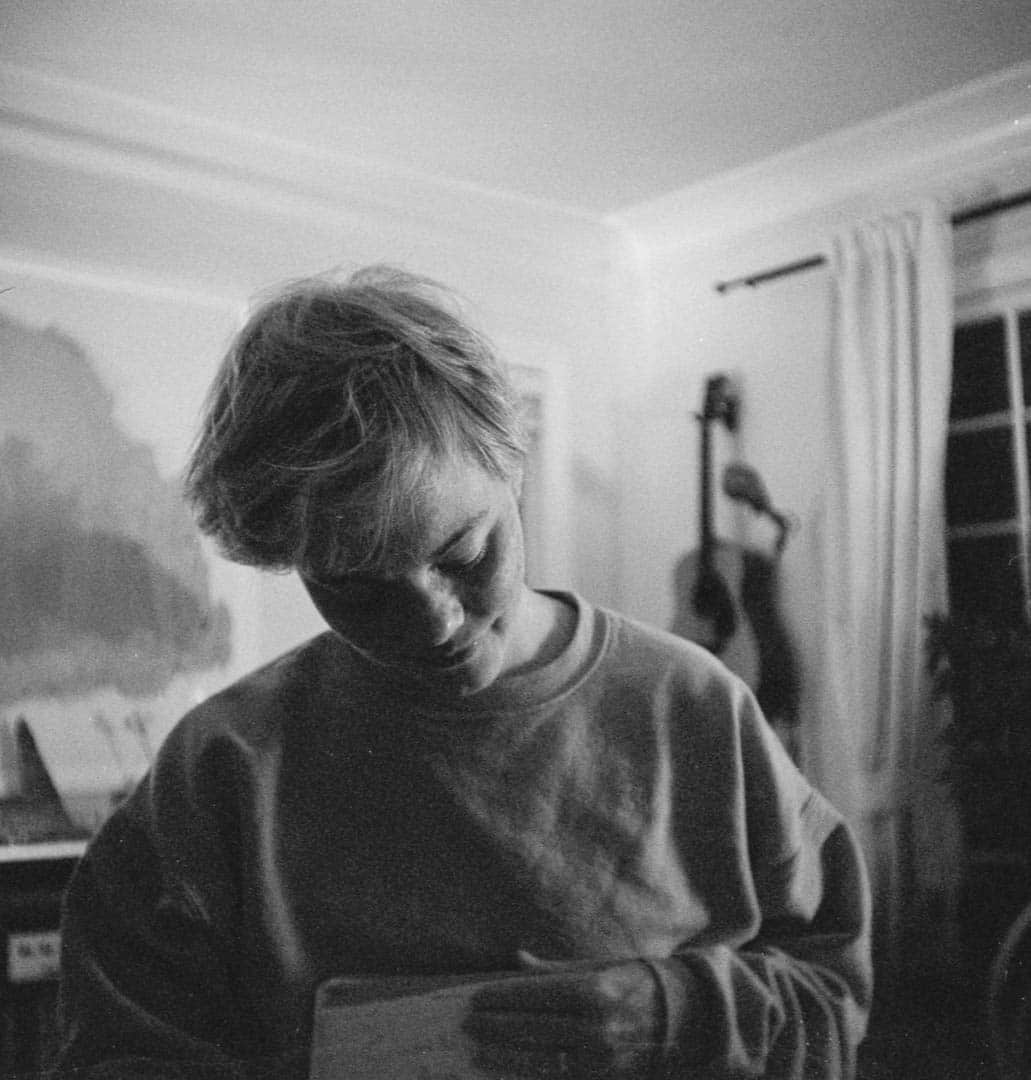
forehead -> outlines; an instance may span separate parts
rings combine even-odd
[[[360,521],[341,538],[341,546],[347,554],[347,563],[362,563],[362,568],[388,574],[398,573],[414,564],[430,561],[478,525],[501,514],[512,494],[506,482],[466,459],[450,459],[443,462],[429,462],[419,468],[403,492],[393,492],[390,499],[382,499],[378,510],[354,508]]]

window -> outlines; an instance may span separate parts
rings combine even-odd
[[[953,380],[946,464],[946,503],[949,579],[952,612],[955,618],[968,623],[983,615],[1008,624],[1031,620],[1031,491],[1029,487],[1031,432],[1031,291],[1005,302],[994,302],[991,307],[961,311],[954,337]]]

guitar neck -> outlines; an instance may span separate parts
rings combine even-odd
[[[711,474],[712,469],[710,419],[704,416],[700,418],[701,430],[700,453],[700,523],[699,548],[702,564],[707,567],[711,565],[715,545],[713,523],[713,504]]]

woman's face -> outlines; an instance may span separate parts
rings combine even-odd
[[[370,572],[348,572],[318,579],[301,575],[310,596],[329,626],[367,659],[420,687],[464,697],[482,690],[525,659],[521,652],[525,597],[523,532],[513,487],[465,459],[429,466],[405,527],[389,539],[384,559]]]

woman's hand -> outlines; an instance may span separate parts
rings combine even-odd
[[[662,1036],[660,994],[655,977],[645,962],[631,961],[605,967],[561,966],[527,956],[524,963],[534,973],[502,980],[476,992],[464,1029],[474,1042],[474,1065],[488,1074],[513,1080],[549,1080],[560,1077],[587,1080],[646,1080],[651,1075]]]

